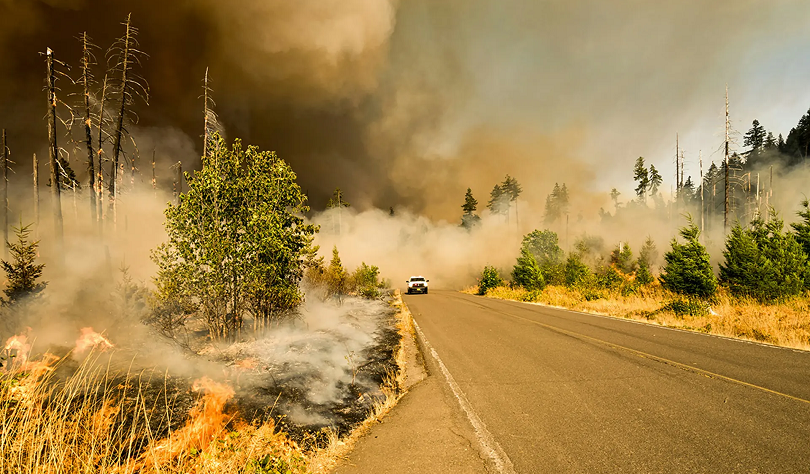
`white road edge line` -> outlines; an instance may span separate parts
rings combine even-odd
[[[491,459],[499,473],[514,474],[515,472],[512,462],[488,430],[483,422],[474,411],[466,396],[456,382],[433,347],[430,344],[415,319],[413,321],[416,330],[423,343],[439,366],[445,378],[453,393],[474,429],[478,441],[484,454]]]

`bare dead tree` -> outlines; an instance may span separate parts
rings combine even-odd
[[[151,183],[153,190],[153,191],[155,198],[157,198],[156,187],[156,172],[155,151],[153,148],[152,161],[151,163],[152,167],[152,174]]]
[[[97,219],[99,222],[99,230],[103,229],[103,207],[104,197],[103,174],[103,147],[105,135],[105,106],[107,94],[108,79],[108,75],[105,74],[100,97],[100,109],[98,117],[98,140],[97,138],[98,148],[97,153],[98,157],[97,176],[97,187],[93,190],[97,195]]]
[[[8,163],[9,165],[8,154],[9,150],[8,147],[6,130],[2,129],[2,155],[3,193],[3,231],[4,241],[3,239],[4,256],[8,257],[8,251],[7,247],[8,239],[8,214],[9,210],[8,199]]]
[[[138,30],[131,25],[131,14],[129,14],[124,25],[126,30],[124,35],[115,42],[108,52],[108,59],[115,59],[114,73],[119,79],[119,107],[113,134],[113,149],[111,181],[109,185],[110,200],[115,220],[116,204],[116,199],[119,193],[118,177],[119,163],[123,149],[123,139],[127,132],[125,128],[125,119],[136,122],[136,117],[129,109],[137,95],[148,104],[148,87],[144,79],[134,73],[134,67],[140,65],[140,58],[147,56],[138,49],[139,45],[137,38]]]
[[[34,210],[35,232],[35,236],[39,236],[39,197],[38,178],[39,162],[36,154],[33,154],[33,193],[34,205],[33,203]]]
[[[55,233],[57,242],[61,243],[63,239],[63,220],[61,207],[60,182],[58,170],[59,150],[57,143],[56,128],[56,107],[57,105],[53,51],[48,47],[46,51],[48,100],[48,125],[49,147],[50,171],[52,203],[54,213]]]
[[[93,78],[90,68],[95,64],[95,58],[92,50],[97,47],[92,42],[85,31],[80,37],[82,47],[81,70],[81,77],[80,81],[83,88],[84,114],[84,128],[87,152],[87,166],[89,181],[90,197],[91,219],[97,219],[97,206],[95,188],[94,152],[93,148],[92,135],[91,100],[90,88],[92,84]]]
[[[203,87],[204,91],[203,97],[204,103],[204,123],[203,146],[203,156],[205,157],[209,155],[211,147],[211,138],[214,133],[218,133],[223,134],[223,130],[219,123],[219,119],[214,109],[216,105],[212,97],[212,89],[210,83],[208,67],[206,68]]]
[[[724,209],[724,232],[728,233],[728,224],[730,197],[730,177],[729,154],[730,129],[729,112],[728,87],[727,84],[726,87],[725,116],[725,131],[724,154],[725,176]]]

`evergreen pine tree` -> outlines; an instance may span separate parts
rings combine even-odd
[[[480,221],[480,217],[474,213],[477,209],[478,201],[473,196],[470,188],[468,188],[465,195],[465,202],[461,207],[464,212],[462,216],[462,221],[461,226],[469,230],[477,225]]]
[[[638,269],[636,273],[636,280],[645,285],[652,283],[655,279],[652,272],[652,267],[658,258],[658,252],[654,242],[649,235],[640,250],[637,265]]]
[[[651,164],[649,170],[649,188],[651,195],[655,196],[663,181],[662,177],[654,165]]]
[[[641,202],[646,202],[646,195],[647,191],[650,186],[649,170],[644,165],[644,157],[639,157],[636,161],[634,168],[634,179],[638,184],[635,190],[636,194]]]
[[[632,251],[629,244],[625,243],[621,243],[615,247],[611,254],[610,259],[611,264],[615,266],[617,269],[626,274],[632,274],[636,268],[636,263],[633,259]]]
[[[35,263],[38,251],[39,241],[29,241],[31,224],[13,228],[17,238],[16,242],[6,242],[12,261],[1,260],[2,266],[9,282],[4,290],[6,298],[2,302],[6,305],[12,305],[26,297],[37,297],[45,288],[48,282],[39,282],[45,265]]]
[[[517,262],[513,269],[512,275],[513,281],[517,284],[530,291],[542,289],[545,285],[545,281],[540,267],[536,259],[528,249],[522,247],[521,255],[517,260]]]
[[[752,297],[763,303],[801,294],[804,290],[807,271],[807,256],[793,235],[783,232],[784,222],[771,210],[771,219],[766,223],[760,217],[751,222],[750,227],[745,229],[737,222],[727,240],[724,252],[725,262],[720,265],[720,281],[729,288],[734,295]]]
[[[759,121],[755,119],[752,124],[752,128],[744,135],[744,141],[743,146],[747,147],[751,147],[751,151],[755,151],[761,149],[765,144],[767,133],[765,129],[760,125]]]
[[[700,232],[696,225],[689,216],[687,226],[680,229],[680,234],[686,243],[680,244],[674,237],[671,243],[671,250],[665,254],[666,265],[660,278],[664,287],[676,293],[705,299],[713,297],[717,288],[717,280],[712,270],[710,259],[705,247],[698,240]]]

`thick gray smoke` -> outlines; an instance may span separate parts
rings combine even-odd
[[[206,67],[210,67],[217,110],[229,135],[277,151],[295,167],[316,208],[323,207],[331,190],[340,186],[355,207],[407,208],[435,219],[455,219],[459,199],[468,185],[482,197],[491,187],[491,178],[509,173],[523,179],[528,206],[539,207],[555,182],[565,182],[594,201],[586,215],[609,203],[605,194],[613,185],[628,193],[633,159],[645,155],[671,183],[675,132],[679,132],[691,164],[700,149],[708,156],[720,144],[724,85],[730,85],[733,120],[741,130],[755,117],[776,133],[787,133],[810,101],[800,79],[808,72],[800,55],[810,41],[805,27],[810,13],[799,0],[769,2],[726,0],[709,4],[693,0],[664,5],[626,0],[617,2],[443,1],[246,1],[238,4],[211,0],[184,2],[73,0],[1,0],[0,53],[5,60],[0,78],[0,123],[9,130],[15,158],[25,170],[30,153],[45,151],[43,64],[39,53],[49,46],[75,69],[78,65],[77,34],[86,30],[103,47],[122,32],[119,24],[130,11],[141,32],[142,49],[150,55],[142,70],[151,86],[151,106],[135,106],[145,130],[169,128],[183,133],[196,152],[187,157],[168,156],[170,146],[154,141],[161,176],[169,175],[168,165],[201,155],[201,80]],[[140,149],[148,160],[149,144]],[[697,176],[695,164],[687,172]]]

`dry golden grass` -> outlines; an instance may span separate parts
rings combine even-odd
[[[202,378],[198,387],[203,394],[192,408],[186,423],[165,437],[155,436],[154,426],[168,427],[174,412],[173,401],[163,392],[165,407],[159,408],[154,397],[144,397],[145,386],[139,376],[127,376],[123,382],[115,382],[105,367],[94,363],[95,359],[91,354],[73,375],[62,381],[56,379],[54,371],[58,364],[67,362],[48,355],[40,360],[23,362],[0,374],[0,473],[112,473],[119,474],[142,473],[223,473],[262,472],[304,473],[306,465],[301,450],[271,423],[257,426],[236,423],[222,408],[233,393],[228,387]]]
[[[597,292],[550,285],[540,292],[528,292],[523,289],[502,286],[488,290],[486,297],[522,301],[610,316],[637,320],[665,326],[769,343],[782,346],[810,350],[810,298],[798,298],[779,303],[764,305],[752,300],[745,300],[732,297],[722,289],[706,315],[677,314],[667,305],[679,297],[657,286],[644,287],[632,294],[624,295],[617,291],[601,290]],[[474,295],[477,288],[468,288],[463,291]]]

